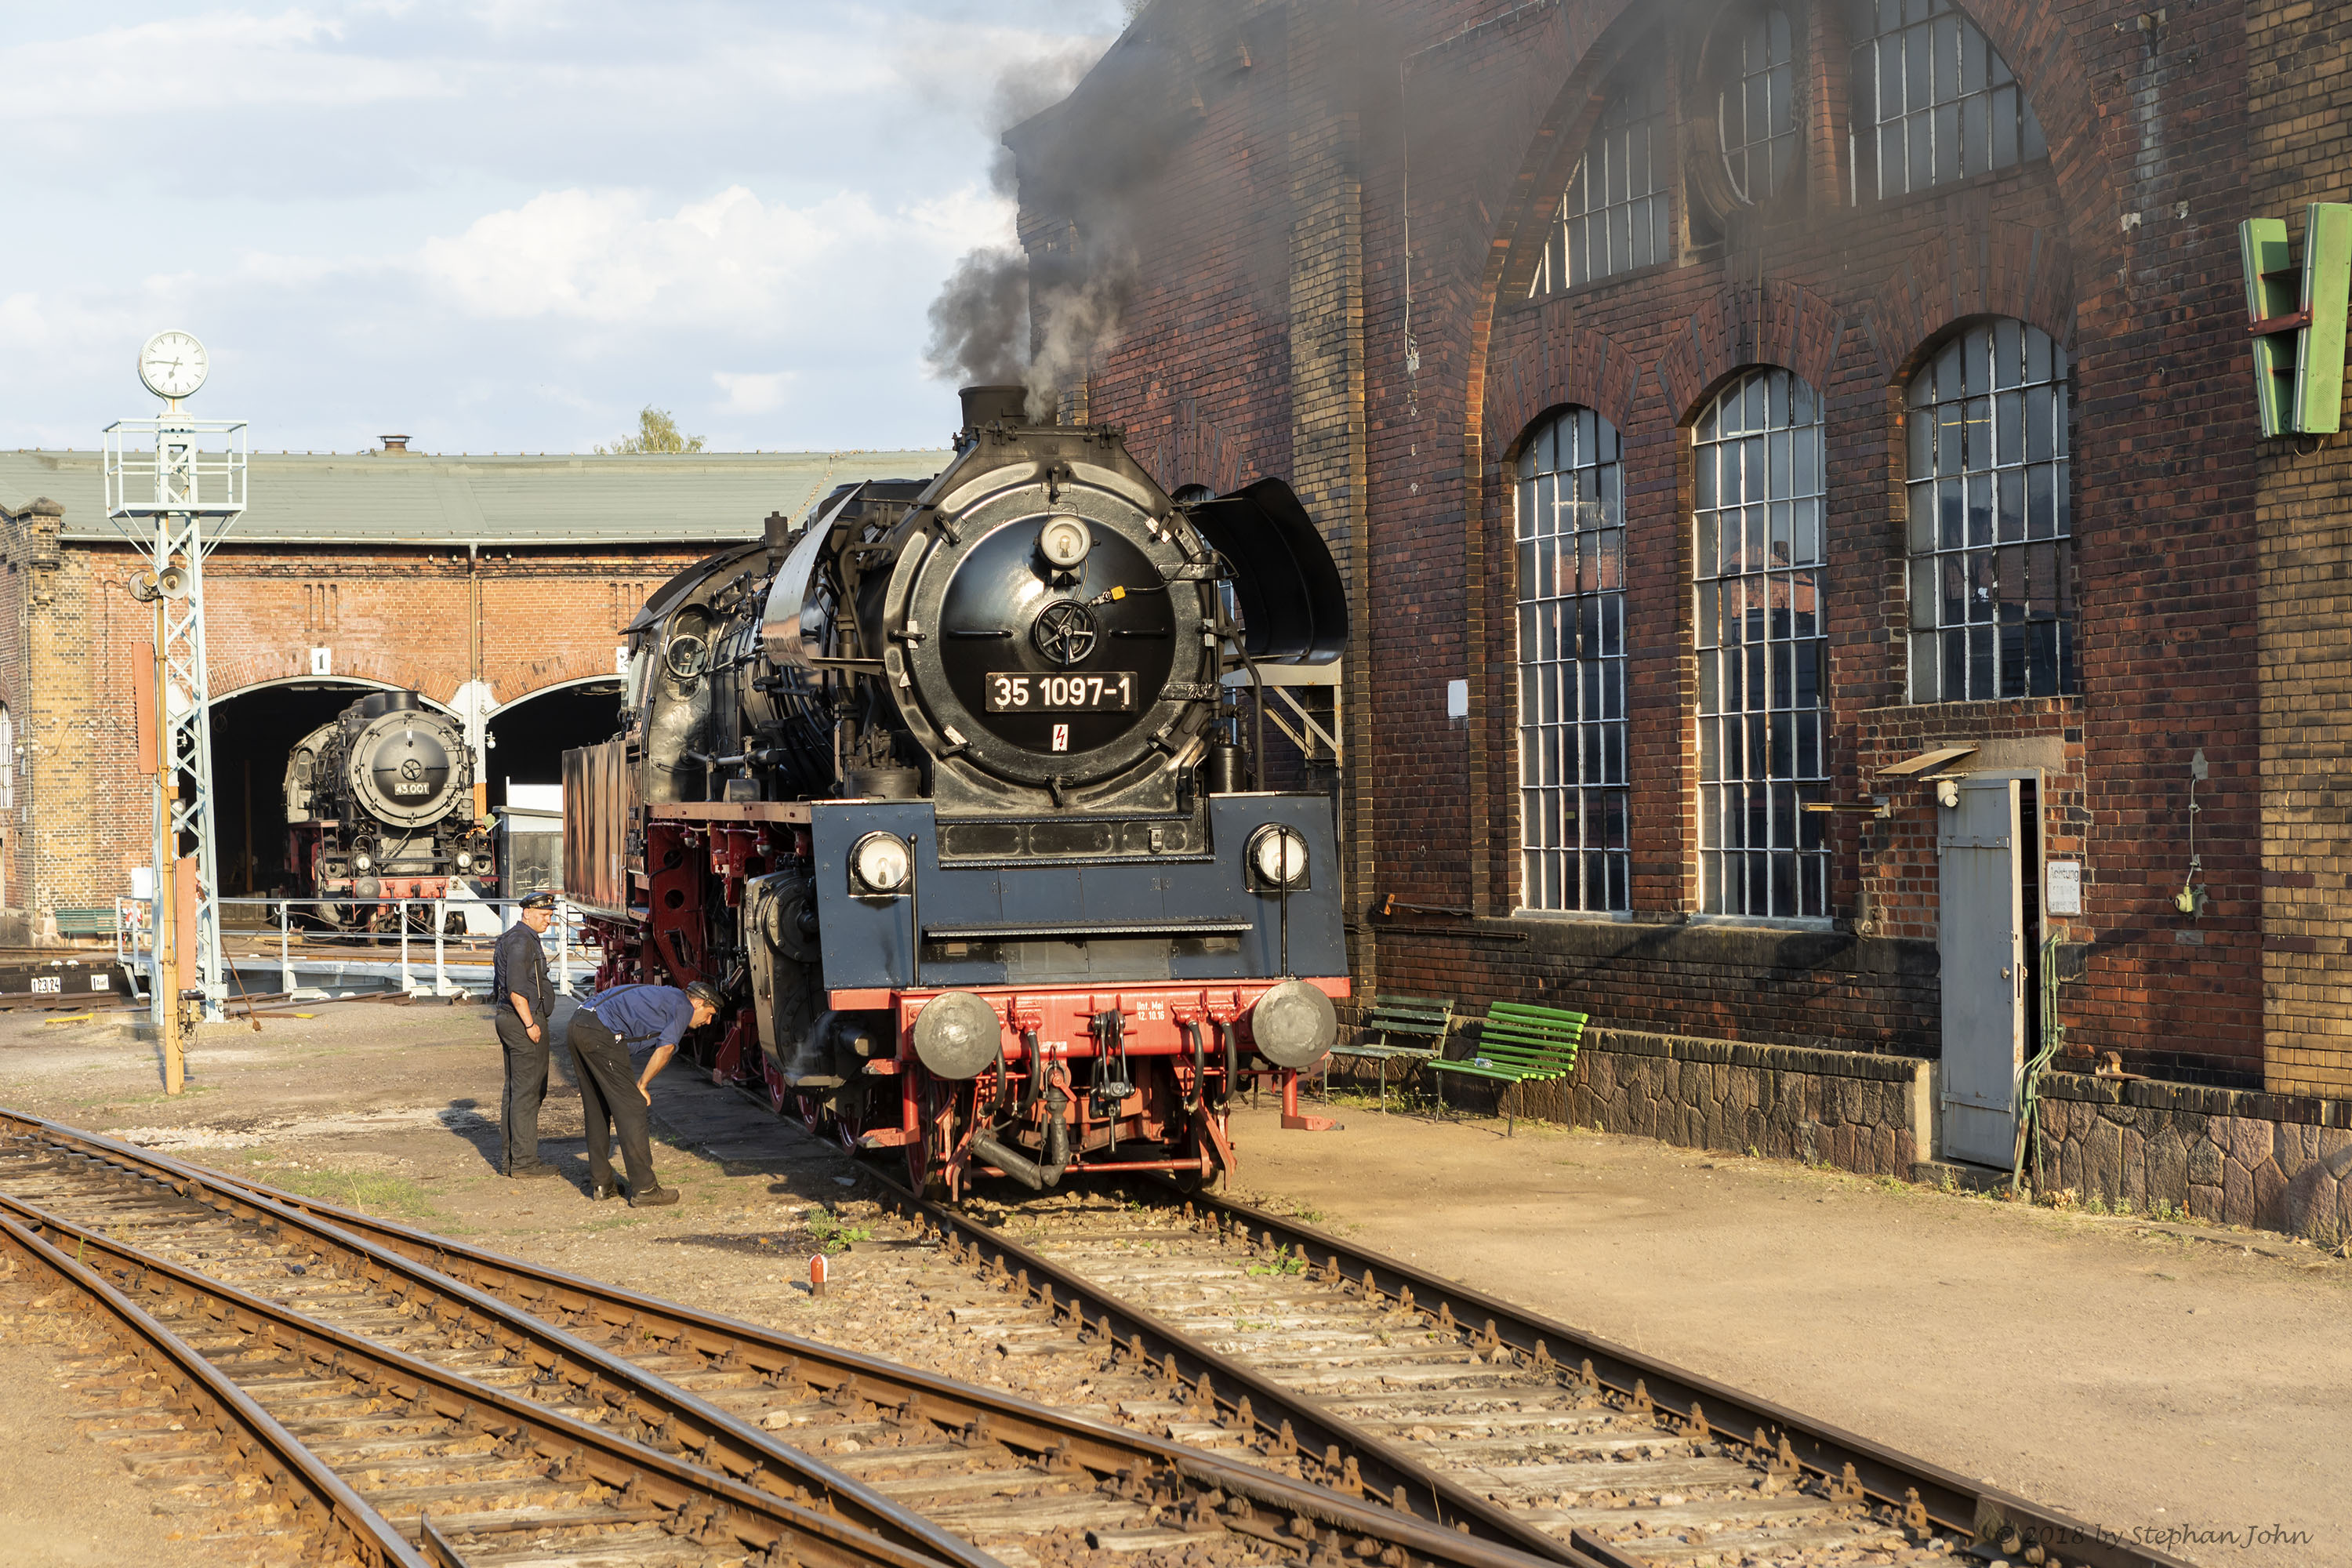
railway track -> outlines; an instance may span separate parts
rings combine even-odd
[[[858,1353],[727,1320],[194,1167],[146,1151],[16,1113],[0,1112],[0,1207],[29,1182],[64,1171],[76,1177],[71,1191],[47,1201],[120,1213],[126,1195],[145,1206],[196,1253],[226,1231],[250,1231],[268,1246],[236,1252],[274,1291],[291,1261],[322,1270],[336,1290],[383,1313],[387,1289],[408,1309],[394,1325],[434,1346],[452,1322],[467,1354],[489,1332],[506,1374],[558,1399],[602,1357],[643,1375],[635,1398],[672,1401],[652,1438],[705,1461],[733,1462],[709,1411],[775,1437],[807,1467],[844,1478],[829,1500],[849,1512],[862,1487],[950,1534],[967,1563],[980,1551],[1013,1568],[1118,1563],[1229,1565],[1378,1563],[1383,1568],[1531,1568],[1531,1559],[1433,1507],[1407,1514],[1373,1499],[1306,1484],[1298,1477],[1326,1465],[1294,1441],[1268,1469]],[[1062,1328],[1064,1354],[1119,1362],[1100,1380],[1128,1403],[1181,1410],[1199,1391],[1170,1387],[1163,1369],[1072,1316]],[[958,1276],[937,1244],[915,1242],[907,1254]],[[1344,1459],[1328,1455],[1335,1479],[1349,1474]],[[512,1314],[500,1329],[481,1303]],[[629,1398],[611,1384],[599,1399]]]
[[[90,1157],[15,1117],[0,1117],[0,1215],[97,1239],[159,1279],[180,1279],[188,1291],[239,1296],[321,1335],[340,1335],[385,1350],[500,1399],[520,1398],[601,1437],[666,1454],[692,1451],[702,1468],[730,1487],[748,1481],[772,1497],[824,1511],[922,1557],[978,1565],[977,1554],[913,1510],[833,1470],[764,1432],[604,1350],[393,1253],[265,1198],[246,1196],[195,1172],[164,1173],[149,1163]]]
[[[106,1279],[100,1266],[8,1216],[0,1216],[0,1319],[12,1341],[58,1350],[62,1380],[81,1408],[79,1425],[121,1461],[150,1498],[152,1510],[182,1524],[171,1536],[179,1562],[199,1564],[359,1563],[370,1568],[424,1568],[428,1560],[247,1393],[136,1300]]]
[[[1384,1503],[1430,1525],[1572,1564],[1931,1563],[1961,1552],[2018,1563],[2110,1565],[2177,1563],[2058,1514],[1276,1215],[1222,1199],[1093,1195],[961,1214],[888,1188],[898,1223],[869,1257],[866,1293],[986,1324],[1016,1360],[1061,1359],[1086,1370],[1092,1401],[1150,1430],[1139,1439],[1053,1410],[566,1275],[268,1188],[248,1186],[253,1200],[306,1212],[590,1340],[610,1342],[644,1370],[703,1391],[855,1475],[895,1488],[941,1523],[1013,1563],[1062,1559],[1078,1536],[1118,1553],[1183,1552],[1182,1535],[1223,1531],[1234,1500],[1286,1522],[1276,1531],[1381,1540],[1375,1523],[1307,1489],[1290,1499],[1234,1459],[1338,1489],[1360,1511]],[[977,1425],[999,1453],[966,1462],[974,1508],[921,1489],[901,1450],[971,1441]],[[16,1117],[103,1158],[128,1158],[175,1181],[196,1173],[164,1158]],[[1023,1495],[1074,1458],[1098,1495]],[[797,1403],[742,1392],[789,1363],[803,1384]]]
[[[2045,1567],[2140,1568],[2179,1562],[2051,1510],[1290,1219],[1226,1199],[1144,1190],[957,1212],[890,1185],[886,1202],[906,1223],[933,1231],[1007,1297],[1076,1303],[1134,1349],[1213,1393],[1217,1416],[1260,1446],[1271,1424],[1318,1422],[1318,1435],[1368,1479],[1420,1472],[1454,1480],[1579,1556],[1612,1564],[1930,1563],[1958,1553]]]

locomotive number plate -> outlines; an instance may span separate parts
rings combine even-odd
[[[987,677],[986,710],[992,712],[1045,711],[1128,711],[1135,710],[1138,678],[1134,672],[1108,672],[1084,675],[992,674]]]

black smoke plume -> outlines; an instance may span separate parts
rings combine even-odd
[[[964,257],[929,310],[932,331],[928,357],[934,374],[962,383],[1024,384],[1028,388],[1031,418],[1049,418],[1060,390],[1080,384],[1093,362],[1118,341],[1122,315],[1137,280],[1144,192],[1164,163],[1173,134],[1167,57],[1149,37],[1132,28],[1097,63],[1069,53],[1013,68],[999,81],[995,101],[997,125],[1023,152],[1003,151],[992,172],[998,191],[1018,196],[1031,230],[1031,251],[988,247]]]

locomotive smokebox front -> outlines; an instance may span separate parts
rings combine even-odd
[[[465,774],[455,754],[459,742],[449,721],[437,715],[416,711],[394,711],[369,721],[350,747],[347,775],[351,793],[381,820],[404,827],[423,826],[448,815],[454,783]]]

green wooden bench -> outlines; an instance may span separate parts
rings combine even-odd
[[[59,907],[54,912],[58,934],[67,938],[113,938],[116,934],[117,911],[110,906]]]
[[[1581,1013],[1515,1003],[1490,1003],[1486,1017],[1479,1021],[1477,1039],[1470,1056],[1459,1059],[1432,1058],[1426,1065],[1433,1071],[1481,1078],[1500,1083],[1507,1111],[1507,1136],[1515,1132],[1516,1102],[1511,1094],[1523,1083],[1548,1081],[1566,1077],[1573,1068],[1576,1052],[1589,1016]],[[1439,1107],[1444,1107],[1443,1078],[1439,1079]]]
[[[1413,1063],[1429,1061],[1443,1054],[1453,1023],[1454,1001],[1397,995],[1378,996],[1360,1026],[1357,1043],[1334,1046],[1329,1055],[1375,1062],[1379,1065],[1381,1108],[1385,1111],[1385,1072],[1391,1060],[1403,1060],[1408,1073]]]

